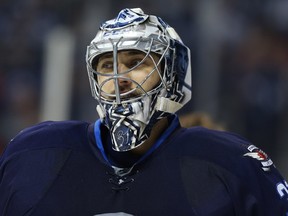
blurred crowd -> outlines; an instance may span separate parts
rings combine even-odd
[[[285,175],[288,171],[288,160],[285,156],[288,152],[288,92],[288,0],[207,0],[208,4],[204,4],[202,0],[182,0],[176,1],[168,0],[142,0],[125,2],[108,0],[64,0],[60,1],[52,0],[0,0],[0,141],[0,153],[11,138],[24,128],[40,121],[39,117],[43,79],[44,48],[47,34],[58,26],[66,26],[75,36],[77,44],[74,62],[74,71],[70,71],[73,78],[73,92],[71,99],[70,119],[78,119],[92,121],[96,120],[95,102],[90,96],[89,83],[86,77],[85,58],[86,47],[96,32],[101,20],[112,18],[122,7],[140,7],[148,13],[157,14],[173,26],[182,37],[183,41],[190,47],[192,53],[193,83],[194,98],[181,114],[187,118],[194,118],[189,113],[208,110],[205,115],[210,116],[217,122],[221,122],[221,128],[236,132],[246,137],[269,154],[280,167]],[[208,107],[210,101],[217,100],[217,107],[210,114],[208,108],[197,103],[205,100]],[[205,91],[208,97],[201,97],[196,91]],[[200,65],[204,63],[209,66],[210,62],[214,62],[213,66],[204,68]],[[212,24],[206,23],[210,16],[215,18]],[[210,38],[202,39],[211,32]],[[211,46],[207,46],[207,40],[211,42]],[[200,81],[200,77],[204,75],[204,81]],[[212,49],[205,52],[203,48]],[[186,121],[185,125],[193,121]],[[208,85],[212,82],[217,85]],[[207,12],[207,16],[202,15]]]
[[[41,96],[43,61],[43,52],[45,40],[49,31],[59,25],[65,25],[73,28],[76,22],[75,20],[81,8],[81,1],[65,1],[45,0],[41,1],[33,0],[1,0],[0,5],[0,98],[0,150],[22,129],[38,122]],[[69,3],[69,7],[65,6]]]

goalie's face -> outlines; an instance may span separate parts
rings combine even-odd
[[[113,56],[113,52],[106,53],[100,56],[97,61],[93,67],[97,72],[97,81],[100,87],[100,92],[101,96],[109,100],[127,100],[143,95],[155,88],[160,84],[160,77],[161,75],[160,70],[159,57],[153,53],[147,54],[137,50],[127,50],[123,51],[118,51],[117,56]]]

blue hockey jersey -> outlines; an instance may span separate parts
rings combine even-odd
[[[143,156],[135,157],[128,155],[114,154],[103,143],[107,143],[107,133],[99,121],[94,124],[76,121],[56,122],[44,122],[20,132],[10,143],[0,159],[0,216],[6,216],[69,216],[89,216],[105,214],[118,215],[156,215],[227,216],[288,216],[288,185],[278,172],[272,161],[264,152],[241,137],[232,133],[209,130],[201,127],[181,128],[177,117],[175,117],[168,128],[149,152]]]

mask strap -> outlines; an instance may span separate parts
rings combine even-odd
[[[157,100],[155,107],[156,107],[156,110],[170,113],[174,113],[183,107],[183,105],[177,102],[176,102],[164,97],[158,97]]]

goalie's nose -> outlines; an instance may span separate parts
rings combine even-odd
[[[122,74],[117,78],[119,89],[120,89],[120,93],[123,93],[129,91],[131,89],[132,83],[130,76],[130,72],[126,73],[129,68],[124,65],[126,64],[119,63],[118,66],[118,74]]]

